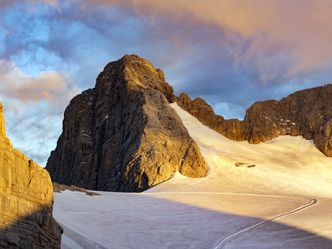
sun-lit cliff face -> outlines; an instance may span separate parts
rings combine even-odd
[[[10,141],[6,136],[3,106],[0,103],[0,248],[8,248],[9,245],[13,245],[19,248],[32,248],[31,245],[35,248],[60,248],[61,233],[61,229],[52,217],[53,195],[53,190],[51,181],[48,172],[29,159],[22,153],[18,150],[14,149]]]

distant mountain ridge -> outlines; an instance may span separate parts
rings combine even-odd
[[[97,78],[95,88],[87,90],[72,99],[64,114],[63,131],[58,140],[57,147],[51,154],[48,160],[46,168],[50,173],[53,181],[63,184],[77,186],[95,190],[120,191],[142,191],[169,179],[177,172],[189,177],[202,177],[207,174],[208,168],[202,157],[198,147],[189,135],[180,118],[169,104],[175,100],[172,87],[165,81],[163,73],[160,69],[156,69],[150,62],[135,55],[127,55],[117,61],[112,62],[107,65]]]
[[[256,143],[265,142],[281,135],[302,136],[307,139],[313,140],[317,148],[327,156],[332,157],[332,84],[327,85],[295,92],[284,98],[279,101],[273,100],[260,101],[255,103],[247,109],[245,117],[243,121],[235,119],[227,120],[223,117],[215,114],[212,108],[206,101],[201,98],[191,99],[187,94],[183,93],[176,99],[179,106],[200,120],[204,124],[220,133],[230,139],[240,141],[247,141],[250,143]]]

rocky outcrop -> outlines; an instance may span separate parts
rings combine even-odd
[[[185,94],[181,94],[177,100],[178,105],[190,113],[197,118],[203,123],[225,136],[231,139],[239,141],[246,140],[250,143],[266,142],[280,135],[288,135],[295,136],[302,135],[304,138],[313,140],[318,149],[323,152],[326,156],[332,156],[332,84],[296,92],[279,101],[271,100],[257,102],[247,109],[244,121],[234,120],[226,120],[221,116],[215,114],[210,106],[205,101],[200,98],[192,100]]]
[[[237,119],[233,119],[227,120],[222,116],[215,114],[211,106],[203,99],[199,97],[192,100],[186,93],[182,93],[177,99],[176,101],[179,106],[194,116],[205,125],[218,132],[230,139],[240,141],[245,140],[245,134],[244,125],[243,121]]]
[[[60,248],[61,234],[61,228],[52,217],[53,193],[52,184],[48,172],[30,160],[23,154],[12,147],[10,140],[6,137],[3,107],[0,103],[0,248],[13,248],[27,249],[31,248],[38,249],[48,248],[55,249]]]
[[[62,184],[73,185],[95,190],[122,191],[142,191],[171,178],[175,172],[179,171],[183,175],[191,177],[204,177],[207,173],[207,167],[196,144],[189,135],[181,120],[169,104],[174,101],[173,88],[165,82],[163,71],[155,69],[153,65],[146,60],[134,55],[130,55],[108,64],[100,74],[97,79],[95,88],[86,91],[75,97],[65,111],[62,133],[58,140],[57,147],[51,154],[46,167],[54,181]]]
[[[79,192],[84,193],[89,196],[100,196],[100,194],[96,192],[89,191],[83,188],[78,187],[73,185],[69,186],[61,184],[55,183],[54,181],[53,186],[53,188],[54,192],[61,193],[66,190],[74,192]]]
[[[298,91],[279,101],[272,100],[268,101],[258,102],[253,105],[247,110],[245,119],[247,138],[248,141],[254,143],[265,141],[280,135],[290,135],[294,136],[301,135],[305,138],[313,140],[318,149],[322,151],[327,156],[332,156],[332,84],[324,86]]]

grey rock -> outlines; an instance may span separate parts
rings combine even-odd
[[[56,148],[51,154],[46,167],[50,173],[53,181],[61,184],[72,185],[95,190],[122,191],[142,191],[169,179],[178,171],[182,174],[191,177],[204,177],[207,173],[208,169],[196,144],[189,135],[175,111],[170,107],[169,103],[175,101],[172,87],[165,81],[163,72],[159,69],[155,69],[153,65],[146,60],[134,55],[128,55],[117,61],[109,63],[100,74],[97,79],[95,88],[90,89],[75,97],[65,111],[62,134],[59,138]]]
[[[323,152],[326,156],[332,156],[332,85],[330,84],[324,86],[298,91],[279,101],[275,100],[269,100],[257,102],[247,109],[245,117],[243,121],[237,120],[225,120],[223,116],[216,115],[211,107],[203,99],[199,98],[191,100],[187,94],[183,93],[176,99],[179,106],[190,113],[197,118],[204,124],[225,136],[233,140],[242,141],[246,140],[250,143],[256,143],[265,142],[281,135],[288,135],[295,136],[302,135],[304,138],[313,140],[318,149]]]
[[[239,119],[234,119],[226,120],[223,116],[215,114],[211,106],[203,99],[199,97],[193,100],[185,93],[181,93],[179,97],[176,100],[177,104],[183,109],[190,113],[190,114],[194,116],[201,122],[205,125],[218,132],[230,139],[234,140],[241,141],[245,139],[245,132],[244,125],[243,121],[237,120]]]

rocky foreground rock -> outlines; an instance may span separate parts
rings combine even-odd
[[[10,141],[6,136],[3,106],[0,103],[0,248],[13,249],[17,248],[22,249],[43,249],[45,248],[56,249],[60,248],[61,236],[61,228],[52,217],[53,195],[53,190],[51,180],[47,171],[36,164],[19,151],[13,148]]]
[[[50,173],[53,181],[63,184],[72,185],[94,190],[121,191],[142,191],[169,179],[178,171],[183,175],[190,177],[202,177],[206,176],[208,169],[196,144],[189,135],[178,115],[169,105],[175,99],[172,87],[165,82],[164,75],[160,69],[156,69],[150,62],[135,55],[129,55],[108,64],[97,78],[95,88],[83,92],[71,101],[64,114],[63,129],[62,133],[58,140],[56,148],[51,154],[46,167]]]
[[[206,125],[227,137],[233,140],[241,141],[245,140],[251,143],[256,143],[265,142],[281,135],[288,135],[295,136],[302,135],[304,138],[313,140],[318,149],[327,156],[332,156],[332,84],[296,92],[279,101],[271,100],[257,102],[247,109],[245,117],[243,121],[237,120],[225,120],[224,117],[215,114],[212,108],[202,98],[197,98],[193,100],[185,93],[181,94],[177,100],[178,105],[190,113]]]

